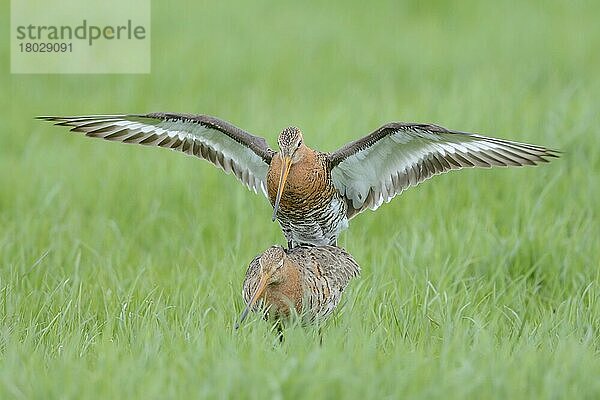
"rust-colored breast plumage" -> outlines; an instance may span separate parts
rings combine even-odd
[[[268,286],[263,297],[263,302],[270,305],[270,314],[276,317],[289,317],[291,309],[295,309],[299,314],[302,312],[302,304],[303,290],[301,280],[300,271],[297,266],[289,262],[289,260],[284,260],[284,264],[280,273],[286,278],[279,283],[273,284]]]
[[[280,202],[280,206],[283,212],[288,211],[306,209],[312,208],[326,201],[332,194],[334,190],[326,163],[324,155],[309,148],[304,148],[302,158],[299,162],[293,163],[290,169]],[[270,202],[274,205],[282,167],[282,159],[277,155],[272,159],[267,176],[267,186]]]
[[[289,317],[291,309],[295,309],[300,314],[302,310],[303,289],[301,271],[296,264],[285,258],[282,268],[277,273],[278,281],[268,285],[254,308],[254,312],[262,309],[265,313],[265,317],[270,316],[276,318],[285,318]],[[250,264],[247,270],[243,285],[242,295],[246,303],[249,303],[259,285],[261,268],[259,262],[261,255],[257,255]]]

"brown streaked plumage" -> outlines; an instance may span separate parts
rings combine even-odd
[[[242,292],[243,297],[247,305],[240,317],[236,329],[245,318],[250,310],[256,311],[263,310],[265,318],[270,317],[280,320],[289,317],[293,309],[307,323],[324,320],[333,312],[350,280],[360,275],[360,268],[351,255],[341,248],[330,246],[299,246],[286,251],[280,246],[275,245],[253,259],[247,270]]]
[[[278,220],[290,247],[298,245],[335,245],[340,232],[347,228],[349,219],[367,209],[375,210],[384,202],[388,202],[404,190],[438,174],[457,169],[477,167],[481,168],[535,165],[558,156],[558,152],[541,146],[487,137],[481,135],[451,130],[435,125],[428,124],[395,122],[384,125],[370,134],[331,153],[318,152],[305,145],[300,130],[294,127],[285,128],[278,137],[279,152],[273,152],[264,140],[217,118],[208,116],[167,113],[155,113],[144,115],[118,115],[38,118],[72,127],[71,131],[82,132],[89,136],[124,142],[165,147],[208,160],[228,173],[233,172],[236,177],[255,192],[262,191],[273,205],[273,218]]]

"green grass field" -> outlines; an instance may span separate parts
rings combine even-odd
[[[600,89],[600,3],[591,1],[412,2],[322,4],[318,2],[277,3],[261,1],[244,4],[169,5],[153,2],[151,75],[10,75],[8,40],[2,41],[0,173],[0,399],[182,398],[477,398],[600,398],[600,160],[598,124]],[[432,122],[451,128],[545,145],[564,151],[562,158],[537,168],[458,171],[431,179],[377,210],[359,215],[340,240],[362,266],[362,277],[351,284],[337,312],[324,328],[322,346],[315,330],[292,326],[280,346],[267,323],[252,315],[237,333],[232,327],[242,308],[241,283],[250,259],[273,243],[285,243],[267,201],[204,161],[167,151],[86,139],[32,118],[37,115],[145,112],[172,111],[214,114],[274,142],[281,127],[299,125],[311,147],[329,151],[392,120]],[[8,23],[8,6],[3,4],[2,21]]]

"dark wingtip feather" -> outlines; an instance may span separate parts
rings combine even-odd
[[[546,156],[554,158],[560,158],[562,154],[565,154],[565,152],[558,150],[551,149],[547,149],[547,154],[544,155]]]
[[[53,116],[35,116],[34,119],[48,121],[58,121],[63,119],[65,117]]]
[[[560,158],[563,153],[564,155],[564,152],[557,150],[550,149],[544,148],[544,153],[538,155],[539,160],[536,164],[540,161],[546,163],[548,163],[552,161],[552,159],[556,159]]]

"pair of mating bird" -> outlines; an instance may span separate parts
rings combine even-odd
[[[278,221],[288,242],[288,250],[274,245],[253,260],[248,268],[243,286],[243,296],[247,305],[239,320],[243,321],[250,309],[265,311],[265,316],[286,317],[294,309],[309,321],[322,320],[331,314],[350,280],[359,274],[360,268],[350,254],[336,246],[339,233],[347,228],[349,220],[368,208],[374,210],[406,189],[440,173],[468,167],[518,166],[535,165],[558,156],[558,152],[540,146],[445,129],[437,125],[413,123],[390,123],[332,153],[318,152],[304,145],[302,132],[296,127],[285,128],[278,137],[278,153],[269,148],[266,141],[224,121],[210,116],[167,113],[155,113],[144,115],[105,115],[65,117],[39,117],[90,136],[121,142],[164,147],[205,159],[228,173],[232,173],[249,188],[266,195],[273,206],[273,221]]]

